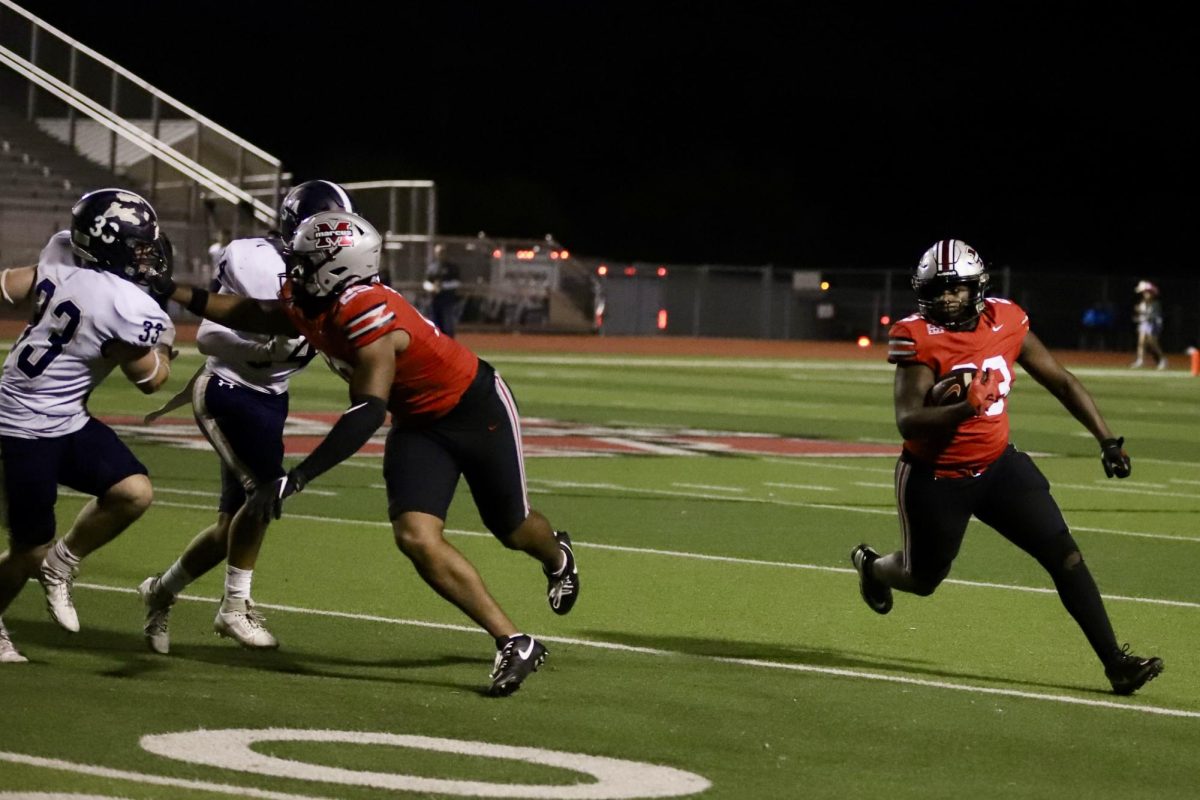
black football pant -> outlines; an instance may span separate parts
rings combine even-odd
[[[1050,493],[1049,483],[1027,455],[1009,446],[1002,456],[978,477],[936,478],[931,467],[911,461],[905,454],[897,463],[895,478],[905,572],[911,578],[911,587],[896,586],[923,595],[931,594],[949,573],[973,515],[1037,560],[1051,576],[1062,602],[1103,662],[1108,663],[1119,650],[1101,596],[1057,505]]]

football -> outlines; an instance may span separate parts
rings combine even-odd
[[[938,380],[930,389],[926,397],[925,406],[940,406],[951,405],[966,400],[967,389],[974,377],[974,370],[957,370]]]

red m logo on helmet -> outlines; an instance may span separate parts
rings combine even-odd
[[[332,223],[320,222],[315,225],[315,245],[317,249],[329,249],[354,246],[354,229],[350,221],[338,220]]]

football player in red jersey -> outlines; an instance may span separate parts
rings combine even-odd
[[[419,314],[399,293],[377,282],[383,240],[366,219],[345,211],[324,211],[300,222],[284,253],[288,272],[278,300],[265,302],[232,295],[210,295],[202,289],[171,284],[155,287],[198,315],[238,330],[304,336],[349,383],[350,405],[316,449],[285,476],[255,490],[250,502],[262,515],[280,516],[282,501],[357,451],[384,422],[387,410],[393,415],[383,465],[395,541],[424,581],[496,638],[497,650],[489,695],[509,695],[545,660],[547,649],[531,636],[520,633],[488,591],[477,571],[444,537],[445,518],[460,475],[465,477],[485,525],[506,547],[524,551],[541,562],[548,581],[548,600],[555,613],[569,613],[579,593],[579,579],[568,534],[554,531],[545,517],[528,506],[517,405],[508,387],[492,367]]]
[[[883,615],[891,611],[893,589],[928,597],[948,575],[972,515],[1035,558],[1050,573],[1061,600],[1100,659],[1115,693],[1131,694],[1162,671],[1162,659],[1137,657],[1118,645],[1099,592],[1044,477],[1028,455],[1010,445],[1007,400],[1016,377],[1016,363],[1053,395],[1099,441],[1102,465],[1108,477],[1128,478],[1131,466],[1121,438],[1115,438],[1086,388],[1052,356],[1030,329],[1028,315],[1012,301],[984,297],[989,276],[978,253],[961,240],[940,240],[924,254],[912,278],[920,312],[897,322],[889,333],[889,361],[897,365],[894,393],[896,421],[905,443],[894,474],[903,548],[884,557],[864,543],[852,550],[852,561],[860,577],[860,591],[869,608]],[[962,369],[974,374],[963,401],[947,405],[925,405],[934,382]]]

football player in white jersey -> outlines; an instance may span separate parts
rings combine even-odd
[[[10,306],[34,306],[31,321],[7,355],[0,380],[0,487],[9,547],[0,557],[0,614],[6,609],[31,576],[42,582],[52,618],[69,632],[80,630],[70,591],[80,560],[121,533],[149,508],[153,493],[146,469],[109,427],[88,415],[86,397],[116,367],[145,394],[155,392],[169,377],[174,325],[156,301],[142,288],[151,277],[170,272],[169,250],[150,204],[137,194],[121,189],[104,189],[86,194],[73,206],[71,229],[55,234],[41,253],[38,265],[0,270],[0,295]],[[55,541],[57,488],[60,484],[94,496],[63,537]],[[0,624],[0,662],[24,661]]]
[[[144,633],[148,647],[161,654],[169,653],[169,612],[176,598],[186,586],[226,559],[224,598],[214,620],[214,630],[250,648],[274,648],[279,644],[250,600],[252,576],[268,522],[243,510],[246,498],[258,485],[268,485],[283,475],[283,428],[287,416],[289,377],[308,363],[317,352],[302,338],[241,333],[207,320],[201,324],[196,338],[200,351],[210,358],[193,381],[189,395],[197,422],[221,458],[222,489],[216,523],[197,534],[179,558],[161,575],[149,577],[138,588],[146,610]],[[354,211],[350,199],[342,187],[327,181],[314,180],[295,186],[282,201],[279,218],[280,235],[231,241],[219,260],[213,291],[261,300],[276,301],[286,268],[280,252],[300,221],[324,210]],[[181,394],[163,409],[180,404]]]

